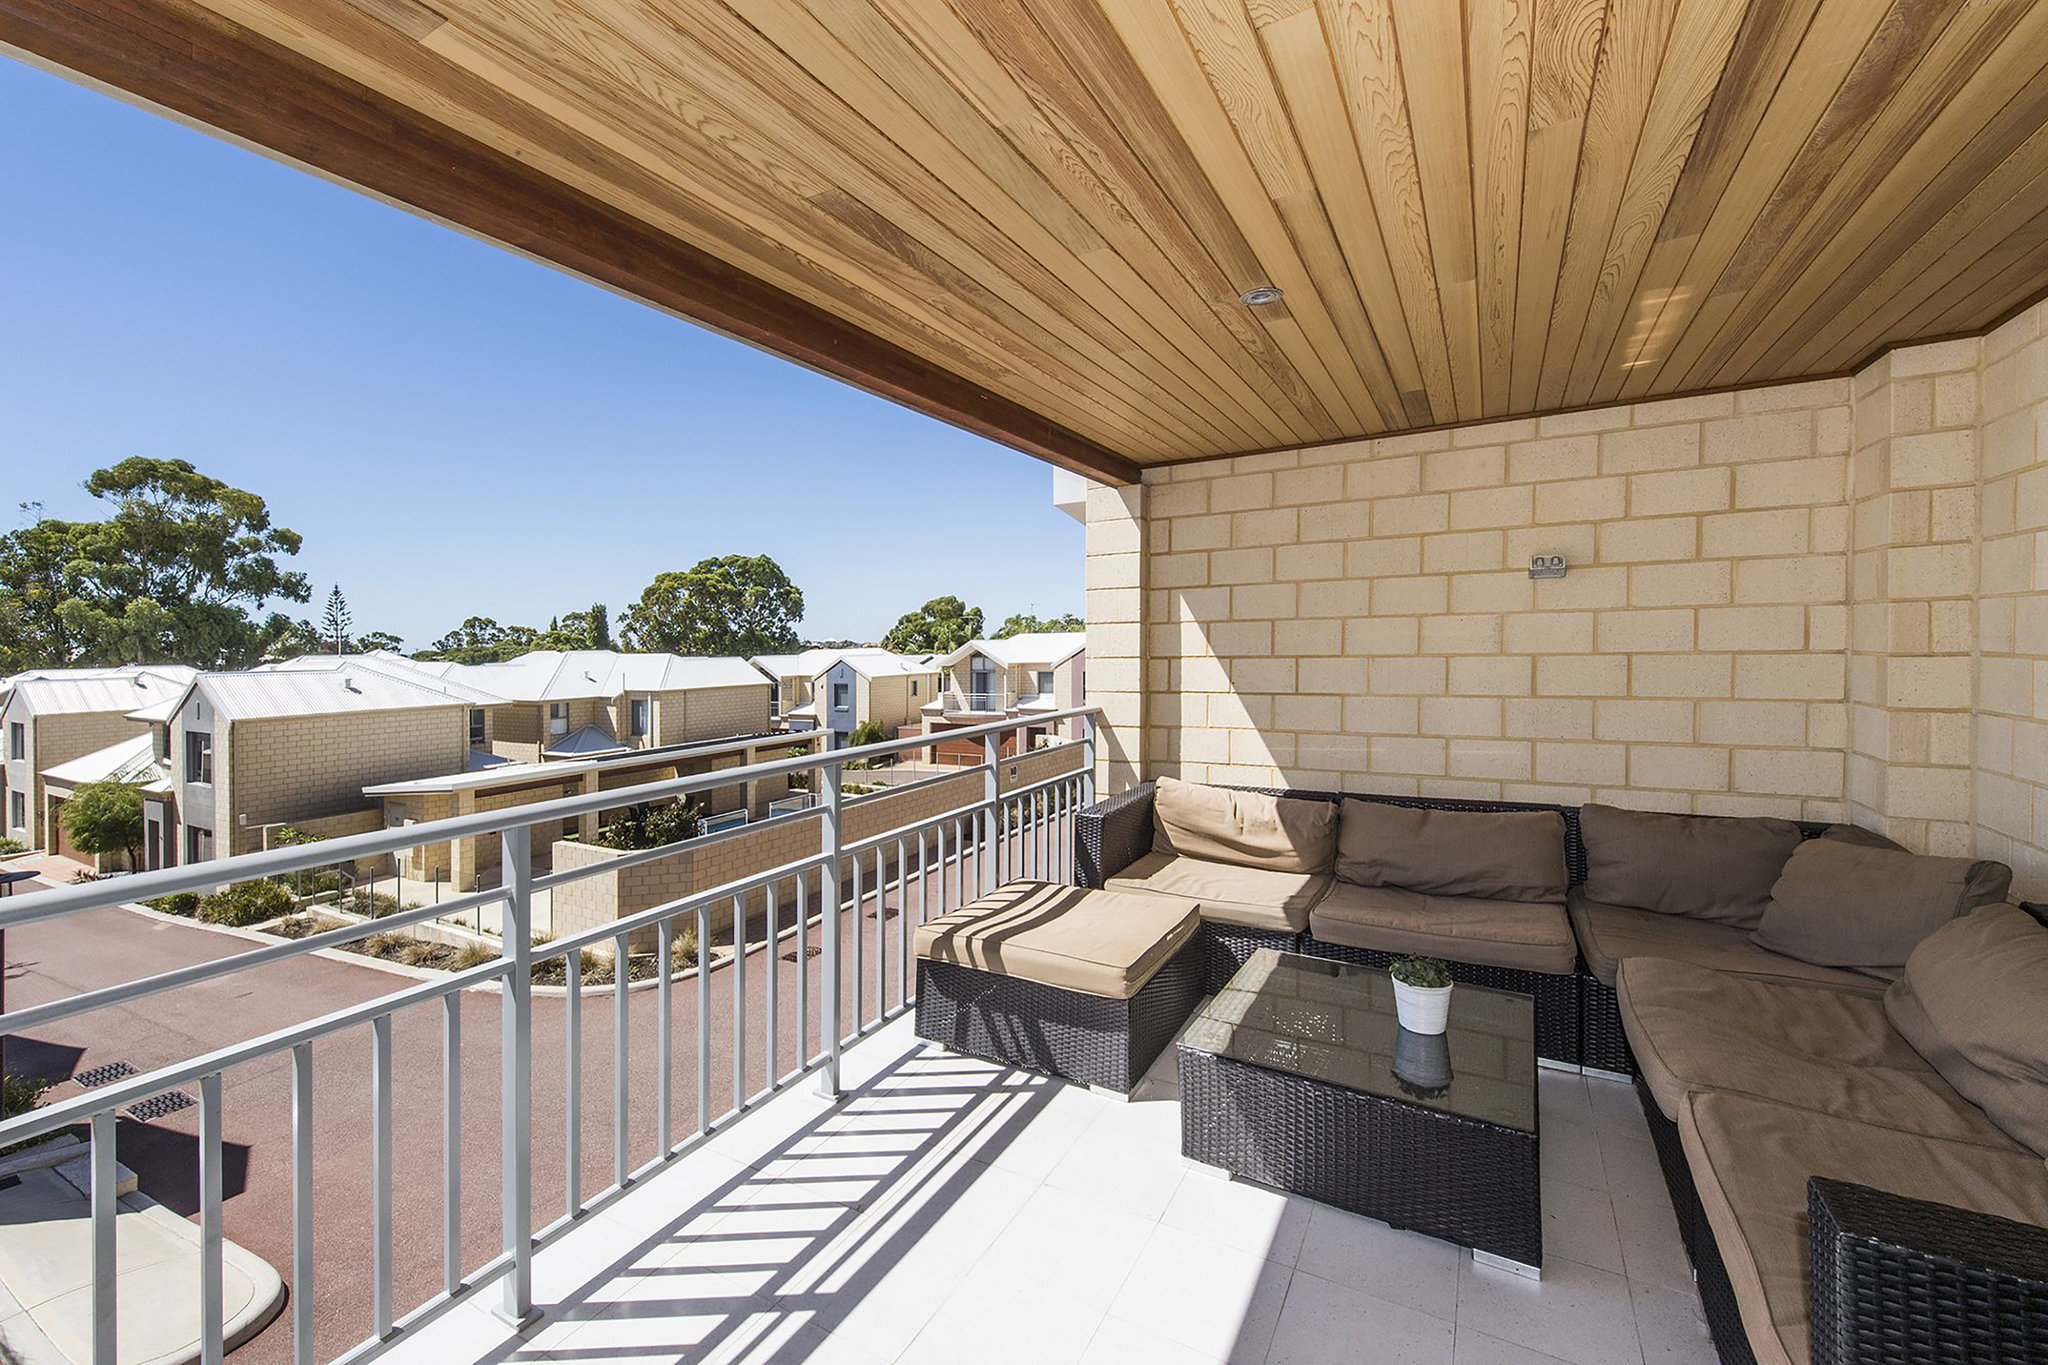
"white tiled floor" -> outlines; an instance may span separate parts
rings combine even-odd
[[[495,1361],[1058,1362],[1200,1365],[1204,1362],[1587,1362],[1714,1362],[1647,1132],[1629,1086],[1548,1071],[1541,1074],[1546,1262],[1541,1283],[1483,1267],[1451,1245],[1183,1165],[1171,1048],[1131,1103],[927,1049],[901,1020],[847,1054],[844,1101],[831,1107],[805,1090],[789,1093],[578,1228],[535,1258],[540,1323],[516,1338],[479,1306],[463,1305],[397,1346],[390,1358],[409,1362]]]

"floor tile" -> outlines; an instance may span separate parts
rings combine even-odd
[[[1067,1297],[1027,1292],[1020,1300],[1018,1280],[1003,1274],[984,1274],[978,1268],[953,1290],[899,1359],[902,1365],[955,1365],[972,1360],[977,1365],[1073,1365],[1081,1359],[1105,1314],[1103,1309]]]
[[[1595,1124],[1604,1127],[1617,1127],[1637,1132],[1641,1131],[1644,1119],[1638,1092],[1632,1083],[1588,1077],[1584,1079]]]
[[[1350,1365],[1364,1357],[1388,1365],[1449,1365],[1453,1358],[1454,1326],[1450,1321],[1409,1309],[1306,1274],[1293,1279],[1266,1357],[1268,1365]],[[1369,1352],[1360,1348],[1370,1342]]]
[[[1542,1192],[1545,1257],[1559,1257],[1616,1273],[1627,1273],[1610,1198],[1605,1191],[1561,1181],[1545,1181]]]
[[[1548,1068],[1538,1068],[1539,1109],[1544,1122],[1559,1121],[1592,1124],[1594,1116],[1588,1095],[1587,1082],[1581,1074]]]
[[[1598,1127],[1589,1122],[1578,1122],[1562,1119],[1553,1121],[1546,1114],[1541,1121],[1539,1156],[1541,1175],[1545,1181],[1560,1180],[1590,1188],[1607,1189]]]
[[[1454,1358],[1455,1365],[1563,1365],[1558,1358],[1496,1338],[1469,1328],[1460,1327],[1457,1331]]]
[[[1237,1251],[1255,1254],[1291,1267],[1296,1262],[1315,1204],[1256,1184],[1190,1173],[1178,1186],[1160,1221],[1167,1225],[1216,1241]]]
[[[1006,1287],[1015,1302],[1035,1304],[1049,1298],[1106,1311],[1151,1235],[1154,1224],[1118,1208],[1057,1187],[1044,1186],[1032,1195],[970,1272],[969,1281],[990,1281]]]
[[[1632,1130],[1612,1126],[1599,1132],[1599,1142],[1605,1187],[1612,1193],[1645,1198],[1666,1190],[1662,1170],[1646,1126],[1639,1125]]]
[[[1169,1204],[1183,1176],[1176,1143],[1170,1152],[1155,1141],[1145,1141],[1145,1126],[1158,1120],[1104,1117],[1089,1126],[1046,1178],[1046,1183],[1117,1206],[1148,1220],[1158,1220]],[[1158,1105],[1144,1107],[1163,1111],[1171,1106]]]
[[[1718,1359],[1695,1293],[1635,1283],[1632,1290],[1640,1345],[1647,1365],[1717,1365]]]
[[[1082,1358],[1081,1365],[1219,1365],[1217,1358],[1204,1354],[1161,1335],[1109,1315],[1103,1319]]]
[[[1301,1272],[1449,1321],[1455,1317],[1460,1266],[1469,1253],[1449,1243],[1417,1233],[1393,1228],[1382,1222],[1321,1205],[1314,1207],[1297,1265]]]
[[[1286,1295],[1289,1270],[1263,1258],[1229,1250],[1192,1234],[1164,1226],[1155,1230],[1112,1305],[1111,1315],[1220,1360],[1256,1362],[1263,1359]]]
[[[1620,1275],[1547,1255],[1541,1282],[1467,1260],[1461,1268],[1457,1316],[1458,1325],[1582,1365],[1637,1365],[1641,1360],[1628,1281]]]
[[[1693,1293],[1694,1282],[1690,1263],[1685,1254],[1670,1201],[1660,1190],[1649,1195],[1623,1194],[1610,1196],[1626,1272],[1630,1280]]]

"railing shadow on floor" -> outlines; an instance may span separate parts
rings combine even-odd
[[[842,1323],[971,1186],[990,1161],[1030,1125],[1063,1085],[1054,1080],[920,1046],[898,1058],[776,1144],[739,1175],[718,1185],[651,1235],[586,1275],[576,1289],[541,1307],[544,1323],[477,1362],[595,1361],[646,1357],[645,1333],[635,1345],[534,1344],[548,1326],[630,1316],[645,1323],[673,1317],[679,1329],[672,1346],[679,1359],[698,1359],[751,1343],[763,1351],[748,1360],[793,1365],[816,1350],[816,1336]],[[767,1283],[745,1295],[666,1297],[617,1290],[669,1277],[763,1275]],[[819,1213],[816,1226],[720,1231],[728,1215],[763,1210]],[[668,1247],[730,1248],[699,1264],[648,1264]],[[757,1202],[760,1193],[827,1185],[833,1197]],[[884,1165],[878,1172],[851,1176],[835,1168],[853,1158]],[[877,1151],[874,1139],[909,1139]],[[906,1099],[939,1101],[923,1106],[886,1103]],[[555,1250],[571,1251],[573,1232]]]

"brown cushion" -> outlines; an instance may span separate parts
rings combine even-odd
[[[1582,807],[1580,828],[1588,865],[1584,893],[1598,901],[1754,928],[1764,911],[1780,871],[1802,838],[1797,824],[1781,819],[1663,814],[1592,804]]]
[[[1906,851],[1905,846],[1880,833],[1847,823],[1836,823],[1828,826],[1818,837],[1864,846]]]
[[[1687,1092],[1703,1088],[1726,1089],[1936,1136],[2001,1146],[2012,1144],[1988,1117],[1949,1085],[1889,1023],[1882,999],[1814,984],[1755,980],[1667,959],[1635,957],[1622,963],[1617,984],[1621,1015],[1644,1084],[1663,1113],[1675,1121]]]
[[[1672,958],[1711,968],[1762,978],[1814,982],[1873,995],[1881,994],[1886,983],[1859,972],[1813,965],[1767,951],[1754,943],[1750,933],[1738,926],[1596,902],[1576,888],[1567,896],[1567,907],[1588,971],[1604,983],[1614,986],[1619,961],[1637,956]]]
[[[1487,898],[1525,902],[1561,902],[1567,886],[1564,817],[1545,811],[1496,812],[1410,808],[1389,803],[1348,799],[1342,803],[1336,846],[1336,876],[1342,881],[1368,887],[1389,886],[1446,896]]]
[[[1154,798],[1154,851],[1283,872],[1320,873],[1329,871],[1334,858],[1337,810],[1333,802],[1311,799],[1286,798],[1189,783],[1163,776],[1156,782]]]
[[[1886,992],[1885,1008],[1894,1026],[1962,1094],[1981,1106],[2006,1133],[2044,1156],[2048,1156],[2048,930],[2015,906],[1982,908],[1935,931],[1913,952],[1900,979]]]
[[[915,940],[917,956],[1108,998],[1129,999],[1199,930],[1195,906],[1162,898],[1020,881],[918,927]]]
[[[1680,1136],[1710,1229],[1727,1270],[1746,1335],[1761,1365],[1804,1365],[1808,1361],[1809,1287],[1806,1180],[1815,1174],[2038,1225],[2048,1224],[2048,1167],[2027,1151],[1929,1137],[1731,1092],[1692,1091],[1680,1112]]]
[[[1788,860],[1754,936],[1759,946],[1818,965],[1859,968],[1900,967],[1921,940],[1945,923],[1977,906],[2003,901],[2011,880],[2011,869],[1997,862],[1927,856],[1818,838],[1804,843]]]
[[[1326,893],[1334,879],[1328,872],[1317,874],[1276,871],[1155,852],[1141,858],[1107,881],[1111,890],[1145,893],[1198,902],[1203,920],[1288,932],[1299,932],[1307,927],[1311,908]]]
[[[1322,941],[1400,954],[1420,954],[1469,963],[1555,974],[1574,972],[1576,952],[1568,918],[1560,904],[1433,895],[1397,887],[1366,887],[1339,881],[1313,909],[1308,920],[1311,934]]]

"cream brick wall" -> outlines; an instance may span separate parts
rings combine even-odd
[[[1132,622],[1105,619],[1098,648],[1097,605],[1128,615],[1142,595],[1145,771],[1206,780],[1578,802],[1597,798],[1679,810],[1767,812],[1829,819],[1842,811],[1850,415],[1848,384],[1838,381],[1502,423],[1160,470],[1145,480],[1148,590],[1135,592],[1136,570],[1091,536],[1091,700],[1114,697],[1137,676]],[[1565,580],[1530,581],[1526,563],[1534,553],[1568,555]]]
[[[1978,635],[1974,813],[1977,848],[2014,866],[2017,897],[2048,900],[2048,306],[2037,305],[1983,339],[1981,358]]]
[[[6,719],[27,721],[25,761],[9,767],[24,774],[25,814],[29,823],[24,843],[47,850],[55,848],[54,831],[48,828],[46,784],[42,775],[45,770],[97,751],[149,730],[147,725],[126,719],[121,712],[28,714],[25,707],[15,707]],[[0,742],[5,742],[5,730],[0,728]]]
[[[259,848],[261,826],[362,810],[369,804],[362,791],[365,786],[463,771],[467,753],[467,707],[451,706],[399,712],[347,713],[320,716],[236,721],[223,715],[215,723],[215,856],[246,853]]]

